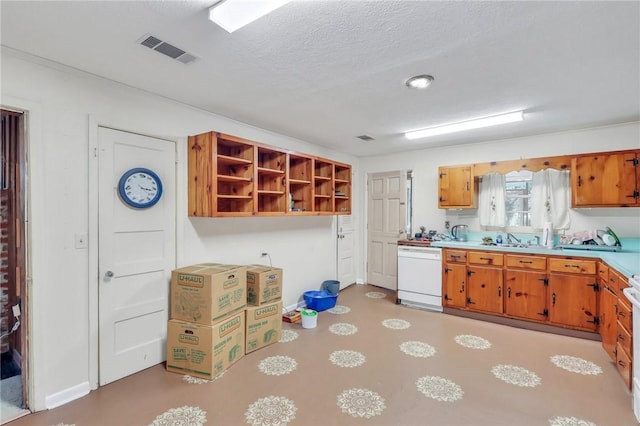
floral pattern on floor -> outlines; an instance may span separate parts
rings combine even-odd
[[[330,332],[337,335],[344,335],[342,336],[351,335],[357,333],[358,329],[355,325],[347,323],[335,323],[330,326],[329,329]]]
[[[281,343],[286,343],[291,342],[295,340],[299,337],[299,333],[293,330],[285,329],[283,329],[282,332],[281,337],[279,341]]]
[[[562,417],[558,416],[548,420],[551,426],[596,426],[596,424],[592,422],[585,420],[579,419],[575,417]]]
[[[377,393],[367,389],[356,388],[352,388],[341,393],[337,398],[337,405],[341,408],[342,412],[350,415],[356,418],[370,418],[381,414],[386,407],[384,398],[383,398]]]
[[[436,376],[426,376],[418,379],[416,383],[417,389],[426,396],[438,401],[451,402],[462,399],[464,393],[459,385],[452,381],[442,377]]]
[[[377,299],[381,299],[386,297],[386,294],[381,292],[368,292],[364,295],[366,295],[366,297]]]
[[[400,330],[409,328],[412,325],[408,321],[400,319],[386,319],[382,321],[382,325],[390,329]]]
[[[297,368],[297,364],[296,360],[290,357],[286,356],[274,356],[263,359],[259,364],[258,367],[261,372],[267,375],[272,375],[277,376],[291,373],[293,371]]]
[[[332,308],[327,310],[327,312],[334,314],[345,314],[350,312],[351,310],[349,307],[341,305],[337,305]]]
[[[333,364],[342,367],[358,367],[362,365],[366,362],[366,357],[361,353],[356,351],[348,350],[341,350],[339,351],[335,351],[330,354],[329,359]]]
[[[521,367],[513,365],[498,365],[491,368],[491,370],[495,377],[507,383],[522,387],[535,387],[541,384],[541,379],[534,373]]]
[[[598,375],[602,373],[602,368],[594,363],[584,359],[567,355],[555,355],[550,358],[551,362],[558,367],[568,371],[585,375]]]
[[[254,426],[284,426],[295,419],[295,415],[297,411],[297,407],[295,406],[294,402],[284,397],[276,396],[271,395],[256,401],[249,406],[245,414],[247,424]]]
[[[487,340],[481,337],[472,335],[459,335],[455,337],[455,342],[464,347],[474,349],[485,350],[491,348],[491,343]]]
[[[180,425],[199,426],[206,423],[206,412],[197,407],[189,406],[185,406],[171,409],[160,415],[152,422],[151,426],[171,426]]]
[[[427,358],[435,355],[436,351],[432,346],[426,343],[417,341],[407,341],[400,344],[400,350],[406,354],[412,356],[422,358]]]
[[[188,383],[191,384],[203,384],[212,382],[217,380],[224,376],[224,371],[217,376],[210,380],[191,376],[192,375],[183,375],[183,380]]]

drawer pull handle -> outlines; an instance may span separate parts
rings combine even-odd
[[[528,261],[520,260],[519,263],[527,264],[531,264],[534,262],[532,261]]]
[[[626,363],[620,360],[618,361],[618,365],[619,365],[624,368],[626,368]]]
[[[580,269],[580,266],[579,265],[575,265],[565,264],[564,267],[571,268],[576,268]]]
[[[625,341],[623,340],[625,340],[623,335],[621,334],[619,334],[618,337],[618,341],[623,342]]]
[[[492,258],[480,257],[480,260],[485,260],[489,261],[493,260]]]
[[[619,316],[624,318],[625,316],[626,318],[626,313],[623,311],[619,311],[618,314]]]

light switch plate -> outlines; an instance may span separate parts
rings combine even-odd
[[[88,247],[88,235],[85,233],[78,233],[80,234],[75,234],[75,248],[78,249],[84,249]]]

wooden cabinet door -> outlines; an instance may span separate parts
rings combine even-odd
[[[561,274],[550,274],[548,291],[549,297],[549,322],[553,324],[564,326],[575,327],[591,331],[596,331],[596,293],[594,289],[597,279],[593,276],[588,276]]]
[[[439,208],[474,208],[474,184],[471,166],[463,166],[459,167],[439,167]]]
[[[505,275],[505,283],[506,292],[504,297],[505,303],[505,313],[512,316],[530,320],[541,321],[546,320],[547,313],[547,290],[545,283],[547,282],[546,273],[514,270],[506,270]]]
[[[468,267],[468,274],[467,281],[468,285],[467,294],[467,306],[469,309],[493,313],[503,313],[503,272],[501,268],[478,267]]]
[[[617,336],[617,297],[606,284],[600,288],[600,309],[599,313],[600,323],[599,327],[603,348],[614,362],[616,361],[616,356],[615,352]]]
[[[467,276],[466,271],[466,266],[463,264],[446,264],[444,270],[444,282],[444,305],[448,307],[464,308],[466,304],[466,280]]]
[[[638,171],[637,155],[633,153],[620,153],[618,154],[600,154],[578,157],[573,159],[571,176],[572,182],[572,207],[598,206],[636,206],[639,202],[636,178]]]

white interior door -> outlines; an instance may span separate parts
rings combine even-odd
[[[337,222],[337,261],[338,279],[340,282],[340,289],[344,288],[355,282],[356,278],[355,270],[354,249],[353,220],[352,215],[339,215]]]
[[[175,142],[168,141],[101,127],[98,131],[99,192],[98,196],[99,210],[98,238],[99,262],[99,383],[103,385],[164,361],[166,357],[166,331],[168,316],[168,299],[171,270],[175,268]],[[151,169],[160,177],[164,191],[159,201],[152,207],[141,209],[130,207],[120,199],[118,188],[119,179],[126,171],[139,167]]]
[[[397,241],[405,235],[406,228],[407,171],[395,171],[394,172],[374,173],[368,175],[368,191],[367,258],[367,283],[393,290],[397,290]]]

